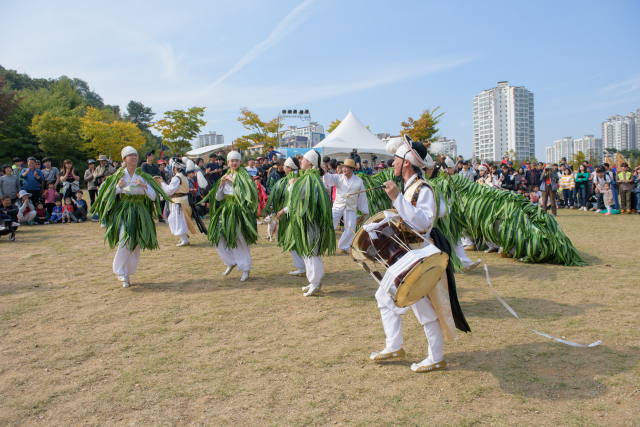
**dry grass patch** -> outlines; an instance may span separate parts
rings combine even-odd
[[[532,329],[585,344],[603,338],[603,345],[589,349],[574,348],[539,337],[521,326],[490,293],[481,270],[457,276],[461,303],[473,332],[445,345],[448,371],[418,375],[410,371],[410,364],[426,357],[425,336],[411,312],[404,316],[406,361],[382,366],[371,364],[368,355],[383,348],[384,336],[374,296],[377,285],[345,254],[325,259],[326,276],[319,297],[302,297],[303,278],[288,277],[292,258],[264,239],[252,249],[254,264],[249,282],[241,283],[237,271],[222,279],[223,264],[202,235],[195,238],[191,247],[177,248],[166,224],[159,227],[160,251],[144,252],[131,288],[123,289],[111,271],[113,252],[103,245],[103,232],[96,223],[23,227],[14,243],[0,240],[5,279],[0,287],[0,425],[260,425],[607,425],[640,425],[640,392],[638,384],[640,352],[637,230],[638,216],[605,217],[591,213],[560,210],[559,222],[590,265],[584,268],[525,264],[493,254],[480,254],[489,267],[493,286]]]

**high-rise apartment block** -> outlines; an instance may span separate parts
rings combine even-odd
[[[572,139],[572,137],[564,137],[560,140],[555,141],[553,147],[546,147],[546,163],[560,163],[564,157],[569,163],[572,159],[572,156],[582,152],[587,160],[597,163],[601,162],[603,158],[603,148],[602,139],[596,138],[592,135],[586,135],[580,139]]]
[[[224,144],[224,135],[219,135],[215,132],[209,132],[209,134],[199,135],[198,139],[195,143],[193,148],[199,148],[211,145],[215,145]]]
[[[617,115],[609,117],[609,119],[602,123],[602,137],[604,148],[614,148],[619,151],[635,149],[637,147],[636,130],[637,116],[633,112],[625,116]]]
[[[488,160],[501,160],[510,149],[515,152],[518,160],[527,160],[535,156],[534,105],[533,93],[522,87],[510,87],[507,81],[498,82],[498,87],[483,91],[473,99],[474,143],[474,153]]]

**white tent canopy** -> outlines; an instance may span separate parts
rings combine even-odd
[[[327,156],[341,160],[347,159],[353,149],[357,149],[359,154],[364,161],[366,159],[371,160],[371,154],[377,155],[378,161],[386,159],[391,157],[385,148],[386,144],[371,133],[358,119],[351,110],[340,125],[314,148],[322,150],[323,156]],[[373,167],[370,161],[369,166]]]
[[[217,151],[221,150],[226,153],[226,152],[230,151],[231,146],[227,144],[218,144],[206,146],[191,150],[186,153],[186,157],[192,160],[194,160],[199,157],[206,157],[210,154]]]

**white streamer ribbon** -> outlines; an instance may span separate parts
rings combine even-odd
[[[527,328],[532,331],[544,337],[549,338],[568,345],[584,348],[593,347],[597,346],[602,343],[602,339],[589,345],[585,345],[569,341],[563,339],[557,338],[551,336],[537,331],[530,328]],[[496,292],[492,286],[490,282],[488,270],[486,263],[484,267],[486,274],[486,278],[487,282],[495,296],[510,313],[515,317],[524,325],[522,321],[516,313]]]
[[[363,225],[362,227],[369,235],[373,239],[377,239],[377,234],[375,231],[384,224],[388,223],[390,221],[400,217],[399,214],[393,213],[388,211],[384,211],[384,215],[385,217],[382,221]]]

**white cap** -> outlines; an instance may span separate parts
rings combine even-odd
[[[455,164],[451,158],[447,156],[445,160],[445,164],[447,167],[448,168],[454,167],[455,165]]]
[[[420,155],[413,150],[409,142],[409,138],[402,137],[391,139],[386,145],[386,151],[391,154],[407,160],[414,166],[421,168],[426,168],[428,169],[433,167],[433,161],[429,153],[425,158],[421,158]]]
[[[138,154],[136,149],[131,146],[125,146],[121,151],[121,158],[123,159],[129,155],[134,154]]]
[[[235,151],[231,151],[227,156],[227,161],[232,160],[241,160],[241,156],[239,152]]]
[[[298,167],[292,159],[290,156],[285,162],[284,165],[289,167],[290,168],[294,170],[298,170]]]
[[[484,172],[488,171],[487,167],[483,165],[480,165],[478,169],[480,171],[486,171]]]
[[[319,165],[320,156],[318,152],[317,151],[312,149],[306,153],[305,153],[303,157],[309,161],[313,166],[313,169],[318,169]]]

